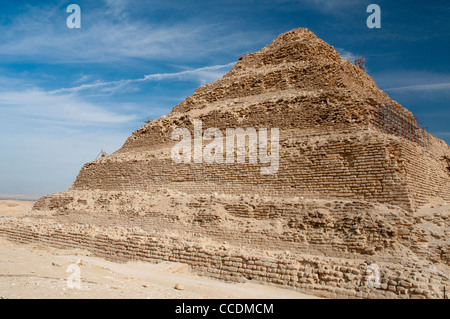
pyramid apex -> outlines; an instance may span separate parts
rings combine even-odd
[[[311,39],[315,38],[318,39],[318,38],[313,32],[306,28],[296,28],[281,34],[275,38],[273,42],[287,42],[299,40]]]

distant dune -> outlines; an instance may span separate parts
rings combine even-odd
[[[13,200],[30,201],[34,201],[38,200],[38,199],[43,196],[37,195],[31,195],[13,194],[0,194],[0,200]]]

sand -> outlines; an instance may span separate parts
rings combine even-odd
[[[295,299],[316,298],[296,291],[262,284],[252,281],[248,281],[240,283],[230,283],[204,277],[191,272],[188,265],[180,263],[164,262],[157,264],[133,261],[125,263],[118,263],[91,256],[88,251],[55,249],[38,244],[17,244],[0,237],[0,298],[40,298],[126,298],[157,299],[168,298],[175,299],[184,298],[191,299],[214,298],[246,298]],[[28,212],[34,202],[8,201],[0,201],[0,219],[4,216],[19,216]],[[69,287],[78,268],[81,280],[79,287]],[[183,290],[173,288],[178,284]]]
[[[31,210],[32,207],[34,203],[34,201],[30,201],[8,200],[0,200],[0,216],[19,216],[24,213]]]

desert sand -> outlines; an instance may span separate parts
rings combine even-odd
[[[25,212],[30,211],[34,203],[34,201],[30,201],[8,200],[0,200],[0,216],[19,216]]]
[[[268,298],[272,299],[281,298],[293,298],[300,299],[317,297],[309,296],[293,290],[280,288],[250,281],[239,283],[229,283],[201,276],[191,272],[188,265],[182,263],[162,262],[158,264],[144,262],[130,261],[126,263],[111,262],[101,258],[91,256],[90,252],[81,250],[67,250],[48,247],[41,244],[17,244],[0,237],[0,298],[133,298],[154,299],[169,298],[173,299],[184,298],[215,298]],[[4,216],[20,216],[26,213],[31,209],[33,202],[0,200],[0,219]],[[68,287],[67,283],[69,277],[73,272],[66,270],[71,265],[78,265],[80,270],[81,284],[81,289]],[[183,285],[183,290],[174,289],[176,284]]]

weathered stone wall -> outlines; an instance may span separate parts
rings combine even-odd
[[[78,224],[72,225],[51,223],[47,221],[31,222],[24,220],[18,225],[16,220],[1,219],[0,224],[0,234],[11,240],[23,243],[39,242],[53,247],[86,249],[98,256],[114,260],[138,259],[152,262],[169,261],[187,263],[197,272],[221,279],[235,281],[248,279],[291,287],[304,292],[326,297],[353,298],[442,298],[443,294],[442,287],[449,281],[442,273],[428,265],[412,262],[406,265],[378,262],[381,278],[379,288],[368,288],[369,275],[368,268],[372,261],[357,259],[331,258],[316,256],[274,252],[263,250],[230,249],[225,245],[192,240],[185,240],[179,236],[162,236],[156,233],[148,233],[135,229],[96,227]]]
[[[450,234],[447,230],[450,220],[444,211],[434,216],[420,213],[403,211],[391,205],[388,206],[353,200],[310,200],[296,197],[284,198],[237,195],[190,195],[170,190],[161,189],[154,192],[71,191],[44,197],[35,204],[33,216],[39,217],[41,212],[50,213],[50,218],[59,222],[109,226],[119,225],[130,228],[137,226],[146,231],[171,232],[189,237],[193,234],[218,241],[225,240],[232,245],[256,249],[289,250],[296,253],[304,253],[334,257],[357,258],[361,255],[373,256],[379,261],[389,261],[399,263],[402,258],[408,259],[412,254],[419,255],[422,259],[449,265],[450,246],[446,240]]]
[[[150,152],[147,156],[130,154],[103,158],[98,161],[86,164],[71,189],[130,190],[143,190],[150,191],[155,188],[165,186],[188,193],[195,194],[217,192],[228,194],[247,194],[258,193],[262,195],[281,196],[305,196],[313,198],[349,198],[362,199],[394,204],[409,209],[413,209],[422,204],[430,197],[441,197],[448,200],[450,192],[450,178],[440,162],[424,149],[412,142],[397,137],[381,136],[373,131],[338,134],[295,137],[295,132],[286,133],[281,143],[279,171],[272,175],[261,175],[259,168],[270,164],[194,164],[177,164],[172,161],[169,149]]]
[[[208,128],[217,128],[221,130],[238,127],[245,128],[251,127],[256,128],[278,128],[282,130],[296,130],[296,135],[302,135],[309,130],[313,130],[320,134],[337,131],[368,128],[370,124],[370,115],[364,101],[356,95],[346,90],[326,91],[309,93],[292,91],[284,92],[284,94],[277,93],[276,96],[262,96],[257,99],[238,100],[234,99],[218,102],[212,106],[207,103],[196,104],[195,112],[172,115],[154,120],[134,132],[127,140],[122,148],[118,150],[115,154],[145,151],[166,147],[172,143],[171,135],[176,127],[187,128],[192,131],[194,118],[202,121],[204,130]]]
[[[398,172],[403,175],[407,182],[409,192],[413,201],[413,206],[417,207],[426,203],[433,198],[438,197],[450,202],[450,175],[446,167],[443,156],[450,153],[450,148],[440,144],[435,138],[431,138],[429,147],[421,147],[414,143],[401,143],[398,152],[393,152],[393,158],[396,160]]]

